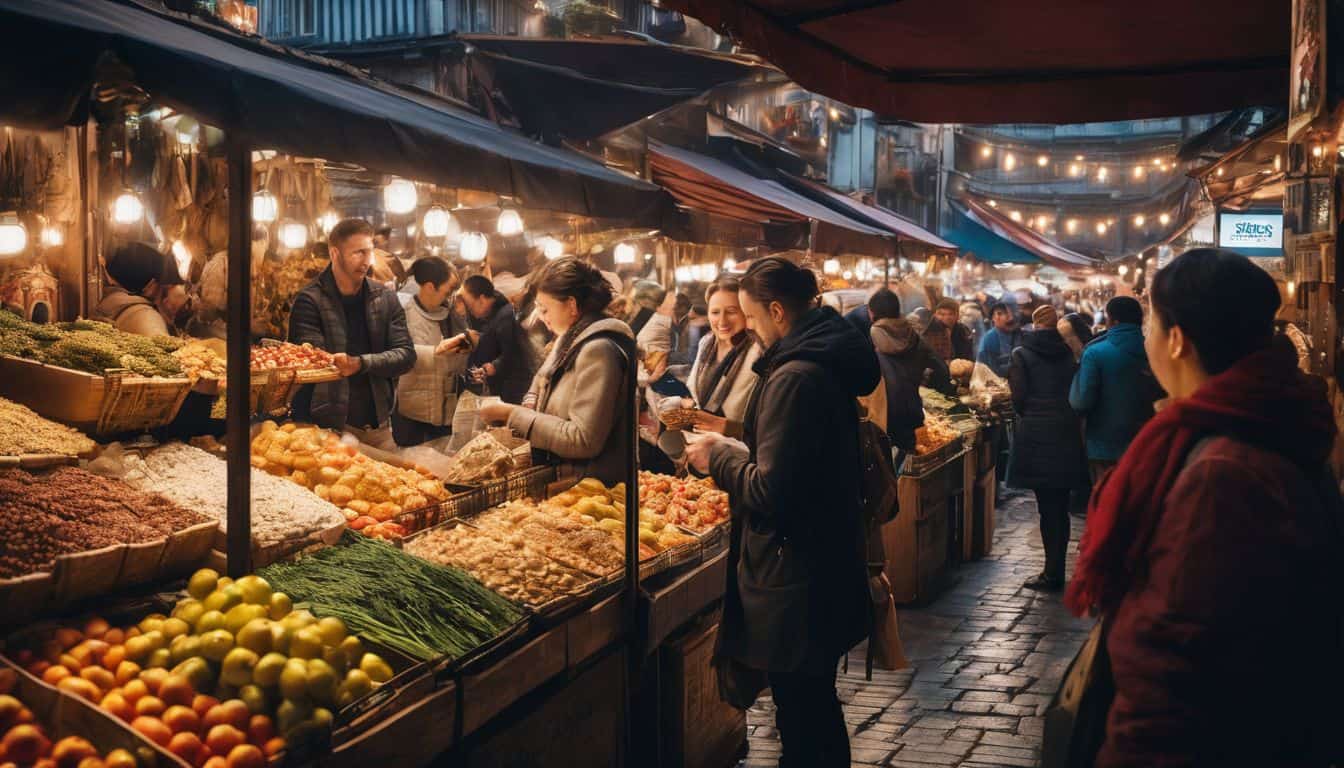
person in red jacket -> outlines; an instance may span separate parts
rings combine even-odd
[[[1093,496],[1079,562],[1065,600],[1074,613],[1098,612],[1102,617],[1115,691],[1095,766],[1323,766],[1333,764],[1338,749],[1341,640],[1341,493],[1326,463],[1337,432],[1323,381],[1299,372],[1292,357],[1271,343],[1280,294],[1270,276],[1243,256],[1217,249],[1198,249],[1185,253],[1155,275],[1146,350],[1153,372],[1171,399],[1143,428]]]

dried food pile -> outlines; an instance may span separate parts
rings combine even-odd
[[[148,337],[125,333],[106,323],[89,320],[43,325],[28,322],[8,311],[0,310],[0,354],[28,358],[47,364],[100,375],[107,369],[125,368],[139,375],[154,377],[177,377],[183,375],[182,366],[171,353],[185,345],[181,340],[166,336]]]
[[[470,485],[493,479],[503,478],[517,466],[512,451],[507,447],[489,430],[473,438],[453,456],[448,470],[443,479],[448,482],[465,485]]]
[[[221,530],[226,529],[227,513],[226,497],[227,465],[225,461],[203,450],[181,443],[168,443],[143,455],[133,452],[119,454],[120,469],[115,464],[115,452],[109,451],[91,465],[97,471],[122,477],[128,484],[142,491],[160,494],[178,503],[203,512],[219,523]],[[252,473],[252,538],[262,546],[304,538],[341,525],[345,518],[335,506],[292,484],[254,469]]]
[[[684,479],[648,472],[640,472],[640,510],[664,516],[667,522],[685,527],[698,533],[703,533],[729,520],[729,503],[727,493],[717,488],[711,480],[688,477]]]
[[[76,553],[114,545],[151,541],[210,520],[199,513],[186,509],[159,495],[141,492],[118,480],[98,476],[77,468],[61,468],[47,473],[32,473],[17,469],[0,472],[0,578],[9,578],[50,569],[59,555]]]
[[[593,581],[593,577],[578,570],[555,561],[525,541],[505,543],[467,525],[433,529],[405,544],[405,551],[434,563],[462,568],[491,589],[510,599],[532,606],[541,606],[567,595]]]
[[[182,369],[184,374],[194,382],[199,379],[225,381],[227,371],[225,359],[211,343],[194,339],[189,341],[181,348],[172,353]]]
[[[81,432],[43,418],[25,406],[0,397],[0,456],[18,456],[34,454],[54,454],[73,456],[88,454],[96,448],[96,444]]]

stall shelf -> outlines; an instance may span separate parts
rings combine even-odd
[[[958,514],[963,492],[966,450],[962,449],[936,465],[925,469],[919,474],[902,474],[898,479],[900,514],[881,528],[886,558],[886,575],[891,584],[894,598],[898,603],[924,603],[936,596],[948,583],[949,550],[953,527],[952,515]]]

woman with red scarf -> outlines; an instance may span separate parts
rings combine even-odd
[[[1321,766],[1330,764],[1338,745],[1341,641],[1340,493],[1326,463],[1337,431],[1322,381],[1298,372],[1294,361],[1271,344],[1280,294],[1269,275],[1238,254],[1202,248],[1182,255],[1155,275],[1146,351],[1155,375],[1172,399],[1143,429],[1093,496],[1077,569],[1065,598],[1073,612],[1101,614],[1115,689],[1096,766]]]

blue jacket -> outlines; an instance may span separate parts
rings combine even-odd
[[[1117,324],[1107,334],[1085,348],[1079,370],[1072,383],[1069,399],[1071,407],[1086,419],[1086,446],[1088,458],[1092,460],[1117,461],[1140,429],[1153,414],[1152,404],[1161,394],[1147,362],[1141,328],[1133,324]]]
[[[991,327],[983,336],[977,353],[976,360],[988,366],[996,375],[1006,378],[1008,373],[1009,366],[1013,349],[1021,345],[1024,333],[1020,330],[1015,330],[1009,334],[1004,334],[996,328]]]

